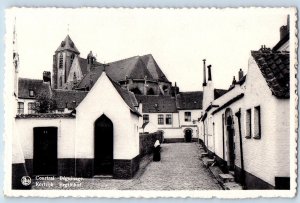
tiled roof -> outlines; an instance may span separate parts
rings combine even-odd
[[[214,89],[214,99],[216,99],[220,97],[226,93],[228,91],[224,89]]]
[[[36,96],[39,95],[44,94],[42,95],[51,97],[51,90],[50,83],[46,82],[43,82],[43,80],[32,79],[24,78],[19,78],[18,83],[18,96],[19,98],[28,99],[36,99]],[[34,91],[34,96],[32,97],[29,96],[29,91],[32,90]]]
[[[267,83],[267,84],[274,95],[278,98],[289,98],[290,95],[289,90],[290,74],[289,76],[290,70],[289,64],[290,66],[289,57],[289,52],[275,52],[265,48],[258,51],[252,51],[251,53]]]
[[[151,54],[149,54],[147,55],[141,56],[141,58],[144,63],[154,79],[159,81],[168,82],[169,82],[168,80],[160,68]]]
[[[87,68],[88,62],[87,64],[87,59],[86,59],[79,57],[78,57],[81,70],[83,75],[87,74],[88,70],[87,72]],[[93,65],[92,64],[92,68],[98,66],[99,66],[102,64],[100,63],[96,61],[95,61]]]
[[[72,51],[78,54],[80,53],[74,43],[71,39],[69,35],[67,35],[65,39],[61,43],[57,49],[56,52],[62,51],[63,50],[67,50]]]
[[[106,70],[106,74],[113,80],[117,82],[119,81],[123,81],[127,78],[132,79],[144,79],[146,76],[148,80],[155,80],[168,82],[168,80],[159,67],[152,56],[151,54],[143,56],[136,56],[129,58],[113,62],[107,64]],[[103,71],[103,66],[101,65],[96,66],[88,73],[85,76],[78,85],[77,88],[80,89],[88,87],[91,88],[96,81],[100,76]],[[86,63],[85,61],[81,63]]]
[[[77,107],[85,97],[85,96],[89,93],[85,91],[67,90],[60,90],[56,89],[58,90],[52,90],[52,97],[56,102],[58,110],[59,109],[63,109],[67,107],[69,109],[73,109]]]
[[[202,105],[203,93],[202,91],[194,91],[192,92],[180,92],[177,96],[177,105],[178,109],[202,109]]]
[[[175,98],[171,97],[172,96],[153,95],[135,95],[138,102],[141,102],[143,106],[143,113],[176,113],[177,111]]]
[[[75,118],[75,115],[71,114],[73,113],[64,114],[66,113],[62,114],[64,113],[59,114],[49,113],[40,113],[36,114],[26,114],[16,115],[16,118],[20,119],[21,118]]]

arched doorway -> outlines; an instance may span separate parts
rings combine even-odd
[[[192,130],[190,129],[185,129],[184,133],[185,131],[185,136],[184,134],[185,138],[185,142],[191,142],[192,140]]]
[[[230,170],[234,170],[235,161],[235,157],[234,144],[235,146],[234,139],[234,131],[235,133],[234,126],[234,118],[232,112],[233,111],[229,108],[230,109],[226,109],[225,114],[226,129],[227,139],[228,159],[228,169]]]
[[[96,120],[94,126],[94,175],[109,175],[113,173],[113,124],[109,118],[103,114],[103,115]]]

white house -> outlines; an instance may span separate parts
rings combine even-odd
[[[217,99],[210,100],[204,96],[212,94],[213,89],[209,89],[204,86],[203,93],[203,104],[208,104],[205,112],[201,118],[200,126],[201,138],[210,155],[215,157],[215,159],[224,172],[232,171],[237,182],[239,182],[248,189],[289,189],[290,173],[290,160],[289,156],[290,144],[290,114],[289,93],[290,70],[289,63],[288,39],[289,31],[281,35],[281,40],[272,50],[263,46],[259,51],[252,51],[249,59],[247,75],[243,76],[241,70],[239,73],[239,81],[234,81],[227,92]],[[289,29],[284,26],[283,30]]]
[[[91,177],[99,175],[107,175],[117,178],[131,178],[135,174],[139,167],[139,142],[138,123],[140,115],[138,111],[138,104],[133,93],[123,88],[114,82],[103,72],[93,87],[71,113],[21,114],[17,115],[15,119],[14,129],[18,129],[16,136],[21,140],[14,140],[15,146],[19,145],[16,141],[21,142],[21,147],[13,147],[13,152],[16,156],[12,165],[13,171],[13,177],[17,177],[21,167],[19,163],[21,159],[25,161],[26,170],[28,175],[59,175],[70,176]],[[119,108],[112,108],[111,101]]]

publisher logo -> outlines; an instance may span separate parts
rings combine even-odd
[[[31,184],[31,178],[28,176],[23,176],[21,179],[21,183],[25,186],[27,186]]]

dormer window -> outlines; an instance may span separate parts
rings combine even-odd
[[[34,91],[33,90],[29,90],[29,95],[30,97],[34,97]]]
[[[61,43],[61,47],[64,47],[65,45],[65,41],[62,41]]]

